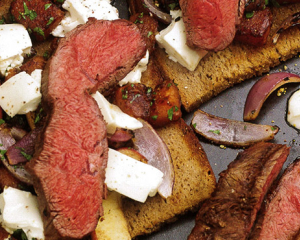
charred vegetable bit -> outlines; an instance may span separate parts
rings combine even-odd
[[[25,26],[26,29],[34,35],[37,40],[42,41],[50,36],[50,34],[55,27],[60,23],[64,16],[64,12],[57,6],[48,0],[14,0],[11,5],[11,13],[14,17],[17,22]]]
[[[265,44],[266,44],[270,31],[272,23],[272,13],[270,9],[266,7],[266,9],[254,12],[252,12],[251,16],[251,18],[249,14],[242,18],[241,22],[238,27],[237,30],[235,37],[235,40],[255,46],[261,46]]]
[[[228,146],[237,147],[245,147],[257,142],[264,141],[268,141],[273,139],[275,134],[280,130],[277,126],[262,125],[247,123],[241,121],[231,120],[214,116],[204,112],[198,109],[194,114],[191,124],[196,132],[197,133],[216,144],[220,144]]]
[[[153,94],[154,101],[153,102],[150,109],[150,116],[149,121],[152,126],[157,127],[161,127],[166,125],[172,121],[176,121],[182,116],[181,107],[181,101],[178,89],[174,83],[170,81],[165,81],[165,82],[157,86]]]
[[[247,97],[244,109],[244,121],[250,121],[256,119],[264,102],[268,97],[271,93],[279,87],[287,83],[298,82],[300,82],[300,78],[298,75],[290,73],[283,72],[279,72],[277,73],[269,74],[263,77],[256,82],[250,90]]]
[[[153,0],[142,0],[143,4],[144,4],[145,8],[146,9],[159,21],[166,24],[170,24],[172,20],[172,19],[171,15],[164,12],[160,9],[154,4]]]
[[[273,37],[273,43],[276,44],[281,33],[285,30],[289,29],[289,28],[300,24],[300,12],[297,12],[285,19],[281,25],[276,31]]]
[[[151,93],[149,93],[148,89],[145,85],[141,84],[128,84],[124,86],[117,88],[115,92],[114,104],[115,104],[120,107],[121,110],[131,116],[138,118],[148,119],[150,115],[150,113]]]

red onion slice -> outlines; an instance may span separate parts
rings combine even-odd
[[[287,83],[296,82],[300,82],[300,78],[298,75],[290,73],[283,72],[279,72],[279,73],[268,74],[257,81],[253,86],[249,92],[246,101],[244,109],[244,121],[250,121],[256,119],[264,102],[271,93],[279,87]]]
[[[159,136],[157,133],[149,123],[141,119],[137,119],[142,122],[143,126],[142,128],[134,130],[135,137],[133,139],[134,148],[148,160],[148,164],[158,169],[164,173],[163,181],[158,190],[158,192],[164,199],[172,195],[173,186],[174,182],[174,172],[172,160],[171,156],[167,147],[163,140]]]
[[[198,109],[194,114],[191,124],[195,131],[202,136],[207,139],[212,141],[216,144],[222,144],[227,146],[238,147],[245,147],[257,142],[264,141],[268,141],[274,138],[274,136],[280,129],[276,126],[262,125],[249,123],[217,117],[204,112]]]

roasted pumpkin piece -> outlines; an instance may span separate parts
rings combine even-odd
[[[37,40],[42,41],[48,38],[53,29],[56,28],[64,16],[64,12],[58,7],[49,0],[14,0],[11,5],[11,12],[14,17],[16,22],[20,23],[25,26],[26,29],[34,35]]]
[[[164,126],[173,121],[177,121],[182,115],[181,108],[181,101],[178,89],[176,85],[171,81],[166,81],[156,87],[153,96],[153,100],[152,105],[150,109],[150,117],[148,120],[153,127],[160,127]]]

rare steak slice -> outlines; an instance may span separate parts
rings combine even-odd
[[[282,239],[300,239],[295,236],[299,235],[300,225],[300,160],[298,159],[293,163],[286,169],[277,186],[273,192],[269,195],[267,200],[262,215],[259,214],[257,221],[253,229],[253,233],[250,239],[261,239],[265,240]]]
[[[220,176],[217,187],[211,198],[204,202],[199,211],[196,217],[196,224],[189,237],[188,240],[203,239],[234,239],[239,240],[246,239],[252,227],[265,195],[273,181],[278,175],[289,153],[289,148],[284,145],[262,142],[254,145],[244,151],[239,153],[237,157],[233,162],[229,164],[228,169],[220,173]]]
[[[77,28],[69,33],[65,38],[61,40],[55,53],[47,64],[42,80],[43,107],[48,114],[46,125],[41,134],[37,145],[34,157],[30,162],[27,167],[34,178],[34,184],[38,197],[40,209],[43,217],[46,239],[81,239],[95,229],[102,210],[102,198],[105,194],[104,181],[108,149],[106,135],[106,126],[101,113],[90,93],[98,88],[102,89],[122,79],[146,53],[146,47],[138,30],[135,25],[126,20],[104,21],[98,21],[94,19],[89,19],[88,23]]]
[[[182,10],[184,24],[186,29],[187,39],[187,43],[189,47],[204,49],[210,51],[217,51],[222,50],[230,44],[234,38],[236,30],[236,26],[239,20],[239,0],[179,0],[180,6]]]

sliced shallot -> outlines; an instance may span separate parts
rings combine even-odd
[[[159,136],[157,133],[149,123],[141,119],[138,120],[142,122],[143,126],[142,128],[134,130],[135,137],[133,139],[134,148],[148,160],[148,164],[158,169],[164,173],[163,181],[158,190],[158,192],[162,197],[166,198],[171,196],[173,188],[174,180],[174,172],[172,160],[171,156],[167,147],[163,140]]]
[[[244,121],[250,121],[256,119],[264,102],[271,93],[278,88],[283,85],[287,83],[296,82],[300,82],[300,78],[298,75],[290,73],[283,72],[279,72],[277,73],[269,74],[263,77],[256,82],[251,89],[248,94],[245,105],[244,110],[244,118],[243,116]]]
[[[264,141],[268,141],[273,139],[275,134],[280,130],[277,126],[262,125],[250,123],[246,123],[241,121],[227,119],[214,116],[204,112],[198,109],[194,114],[191,124],[195,131],[202,136],[207,139],[212,141],[216,144],[220,144],[228,146],[237,147],[245,147],[257,142]]]

